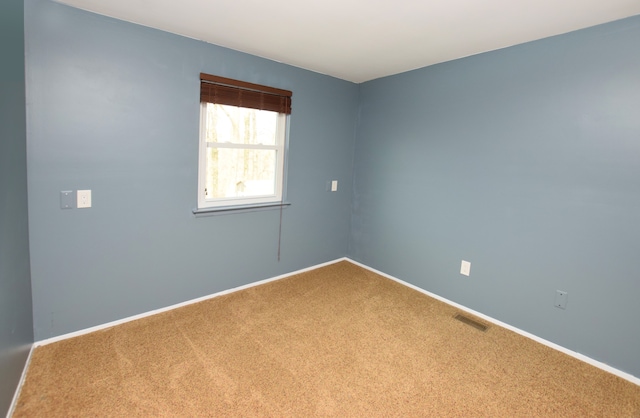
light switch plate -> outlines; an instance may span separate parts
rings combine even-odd
[[[337,191],[338,187],[338,182],[337,180],[333,180],[331,183],[331,191],[333,192]]]
[[[460,274],[467,276],[471,275],[470,274],[470,262],[464,260],[463,259],[461,263]]]
[[[74,192],[72,191],[61,191],[60,194],[60,208],[63,209],[72,209],[76,206],[74,206],[75,200]]]
[[[90,208],[92,205],[91,190],[77,190],[77,208]]]
[[[561,309],[566,309],[568,298],[568,293],[565,291],[557,290],[556,293],[555,301],[554,306]]]

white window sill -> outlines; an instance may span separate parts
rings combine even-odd
[[[235,206],[200,208],[196,208],[191,211],[197,217],[211,216],[242,213],[278,209],[284,209],[292,204],[288,202],[276,202],[274,203],[268,203],[252,205]]]

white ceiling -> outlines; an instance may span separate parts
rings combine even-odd
[[[197,39],[350,81],[361,82],[479,53],[497,49],[635,15],[640,14],[640,0],[366,0],[94,0],[57,0],[62,3],[101,14]]]

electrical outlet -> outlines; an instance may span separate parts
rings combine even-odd
[[[561,309],[566,309],[568,297],[568,293],[566,291],[556,290],[556,294],[554,306]]]
[[[334,192],[338,190],[338,182],[337,180],[333,180],[331,183],[331,191]]]
[[[460,270],[460,274],[462,275],[469,276],[470,274],[470,262],[463,260],[462,259]]]
[[[77,208],[90,208],[92,205],[91,190],[77,190]]]

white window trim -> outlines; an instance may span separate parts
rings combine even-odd
[[[239,210],[273,206],[282,206],[284,202],[285,174],[288,137],[288,115],[282,113],[278,115],[276,130],[276,145],[246,144],[218,143],[214,145],[206,141],[206,103],[201,103],[200,112],[200,130],[198,170],[198,204],[193,213],[216,211],[227,211],[237,209]],[[244,149],[267,149],[276,151],[276,176],[275,193],[269,195],[249,197],[218,199],[206,198],[205,190],[206,180],[206,151],[208,147]]]

